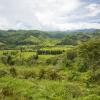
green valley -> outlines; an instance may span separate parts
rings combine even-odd
[[[5,30],[0,30],[0,100],[100,100],[100,30],[96,30],[92,32],[74,31],[66,31],[62,32],[58,31],[50,31],[28,30],[11,30],[3,31]]]

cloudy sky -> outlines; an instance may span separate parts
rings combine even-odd
[[[59,31],[67,30],[78,29],[93,28],[100,29],[100,0],[0,0],[0,29],[31,29],[48,30],[61,30]]]

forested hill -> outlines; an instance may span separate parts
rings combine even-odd
[[[6,49],[13,48],[18,46],[27,45],[36,45],[34,46],[38,45],[47,46],[64,45],[76,45],[78,41],[85,41],[91,38],[100,38],[100,30],[87,31],[83,30],[72,31],[58,32],[60,31],[56,32],[49,32],[45,31],[33,30],[11,30],[3,31],[5,30],[0,30],[0,48],[2,49]]]

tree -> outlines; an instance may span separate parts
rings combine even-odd
[[[77,53],[76,48],[72,49],[67,50],[65,54],[64,55],[63,64],[64,62],[65,67],[72,68],[73,68],[73,63],[74,65],[75,60],[77,57]]]
[[[91,69],[92,71],[92,75],[95,76],[96,74],[96,69],[97,71],[99,64],[100,66],[100,40],[99,39],[97,40],[92,39],[88,41],[79,45],[78,50],[78,59],[82,64],[86,66],[87,67],[83,67],[86,68],[83,70]]]
[[[15,62],[14,61],[12,56],[10,55],[5,55],[1,57],[1,59],[4,64],[13,65],[14,65]]]

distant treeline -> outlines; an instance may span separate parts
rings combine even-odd
[[[77,45],[80,41],[85,42],[92,38],[99,39],[100,37],[100,30],[96,30],[92,32],[49,32],[45,31],[31,30],[25,31],[27,30],[10,30],[6,31],[0,30],[0,48],[1,50],[10,49],[14,49],[18,47],[19,46],[31,46],[29,45],[38,46],[49,46],[50,44],[50,46],[54,45],[52,46],[61,45]]]
[[[37,54],[42,55],[54,55],[61,54],[66,50],[37,50]]]

